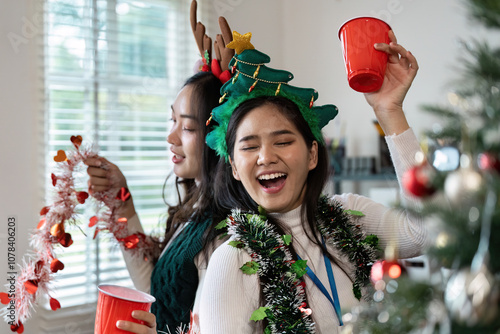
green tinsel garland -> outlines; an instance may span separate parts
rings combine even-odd
[[[267,318],[269,324],[263,333],[315,333],[314,325],[307,313],[307,306],[305,302],[305,283],[302,277],[305,273],[306,260],[294,260],[289,248],[292,238],[288,235],[280,235],[277,231],[275,226],[268,223],[265,213],[259,207],[259,214],[242,213],[238,210],[233,210],[232,215],[225,221],[231,234],[236,238],[229,244],[238,248],[244,248],[253,260],[244,264],[240,269],[246,274],[258,274],[262,285],[262,290],[266,300],[266,306],[258,308],[252,315],[251,320],[259,321]],[[318,212],[317,219],[319,230],[328,243],[336,247],[349,258],[356,268],[353,289],[355,297],[361,299],[361,288],[369,282],[371,267],[376,260],[378,238],[374,235],[365,236],[359,226],[352,223],[342,206],[336,201],[330,201],[323,195],[318,204]],[[348,211],[352,215],[363,215],[359,212]]]
[[[347,256],[356,267],[355,276],[355,280],[353,284],[353,292],[358,301],[361,297],[361,288],[369,282],[372,264],[378,259],[377,253],[378,239],[377,235],[365,235],[361,229],[361,225],[356,225],[351,223],[350,219],[340,204],[334,201],[332,206],[326,197],[322,196],[319,201],[317,219],[320,232],[324,237],[327,243],[334,246]],[[362,213],[350,211],[351,215],[362,215]]]

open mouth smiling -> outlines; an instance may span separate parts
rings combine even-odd
[[[265,188],[274,188],[279,187],[284,184],[285,181],[287,177],[287,174],[283,173],[273,173],[271,174],[265,174],[261,175],[257,178],[260,184]]]

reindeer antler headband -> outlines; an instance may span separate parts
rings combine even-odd
[[[213,109],[211,117],[218,123],[207,136],[206,141],[207,145],[228,160],[227,144],[225,138],[230,118],[235,109],[243,102],[253,98],[264,96],[282,96],[294,102],[300,110],[302,115],[309,125],[316,140],[321,143],[325,143],[320,130],[337,115],[338,111],[337,107],[333,105],[314,106],[314,102],[318,97],[317,91],[311,88],[301,88],[292,86],[287,83],[293,79],[293,74],[287,71],[274,69],[266,66],[270,61],[270,57],[254,48],[250,42],[251,33],[241,35],[234,31],[233,36],[234,40],[225,47],[235,49],[236,53],[229,63],[231,71],[234,75],[233,79],[225,83],[221,89],[221,105]]]
[[[206,28],[201,22],[197,22],[197,4],[196,0],[193,0],[191,4],[190,17],[191,26],[203,63],[202,71],[207,72],[212,72],[223,83],[227,82],[231,77],[232,75],[228,69],[228,66],[234,54],[234,50],[226,47],[233,39],[230,27],[224,17],[219,17],[219,25],[221,30],[221,34],[217,34],[214,44],[215,58],[212,58],[212,40],[206,33]]]

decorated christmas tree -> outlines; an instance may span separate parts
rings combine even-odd
[[[408,192],[422,199],[422,207],[419,213],[425,217],[431,239],[431,245],[427,252],[431,269],[430,280],[424,283],[411,280],[399,271],[400,265],[389,261],[375,265],[372,274],[373,287],[372,300],[348,313],[349,321],[343,333],[500,333],[500,49],[482,41],[474,40],[463,44],[468,53],[461,58],[462,73],[449,106],[425,106],[426,110],[443,118],[443,126],[437,131],[429,132],[429,149],[413,169],[407,172],[402,184]],[[496,0],[467,0],[471,18],[494,30],[500,29],[500,2]]]

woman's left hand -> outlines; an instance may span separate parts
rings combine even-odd
[[[401,127],[408,127],[402,109],[403,101],[418,71],[418,64],[416,59],[411,52],[407,51],[403,46],[399,45],[393,31],[389,31],[390,44],[382,43],[375,44],[375,49],[387,53],[389,56],[383,84],[381,88],[376,92],[364,94],[367,101],[374,110],[381,125],[384,129],[384,122],[386,128],[390,128],[394,127],[398,128],[402,124],[389,124],[394,121],[402,122],[401,116],[406,124]]]
[[[138,320],[142,320],[145,324],[143,325],[138,323],[121,320],[118,321],[116,327],[119,329],[131,332],[131,333],[144,334],[157,334],[156,327],[156,319],[155,315],[149,312],[138,310],[132,311],[132,317]]]

